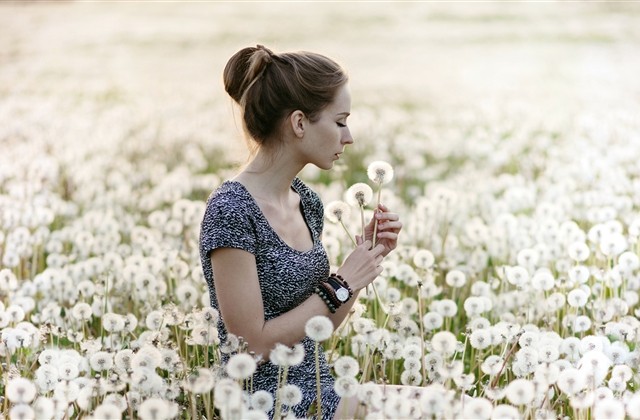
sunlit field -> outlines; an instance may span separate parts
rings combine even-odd
[[[240,118],[222,88],[221,75],[225,62],[237,49],[261,43],[277,52],[304,49],[332,56],[348,70],[353,100],[350,124],[355,141],[331,172],[308,168],[299,176],[320,194],[328,210],[323,237],[333,267],[338,267],[361,229],[361,209],[368,218],[377,198],[402,216],[404,227],[398,249],[385,260],[383,274],[360,296],[351,314],[330,338],[315,336],[332,364],[339,395],[360,397],[362,419],[558,419],[640,419],[640,45],[640,6],[633,3],[114,3],[0,3],[0,417],[16,419],[203,419],[264,419],[271,410],[286,419],[300,395],[286,380],[287,367],[300,361],[299,349],[275,349],[271,361],[281,366],[281,390],[276,399],[252,389],[248,379],[256,365],[240,339],[221,345],[216,327],[219,314],[211,308],[198,254],[198,235],[206,198],[247,159]],[[374,160],[391,164],[394,178],[379,186],[366,173]],[[346,192],[356,183],[367,183],[374,191],[373,199],[362,210]],[[420,392],[379,392],[382,383],[420,386]],[[333,211],[339,200],[348,204],[339,221]],[[222,353],[235,353],[227,367],[220,366]]]

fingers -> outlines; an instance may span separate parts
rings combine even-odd
[[[403,227],[402,222],[398,221],[390,221],[386,222],[379,222],[378,225],[378,229],[381,230],[393,230],[398,231]]]
[[[363,240],[362,236],[358,235],[356,235],[355,238],[356,242],[356,246],[357,244],[358,246],[363,244]]]

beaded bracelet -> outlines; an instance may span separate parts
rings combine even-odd
[[[315,291],[325,302],[329,308],[330,312],[334,313],[343,303],[347,301],[353,296],[353,292],[346,281],[338,274],[332,273],[327,279],[320,282]]]
[[[333,300],[330,294],[327,289],[327,285],[323,283],[315,287],[315,293],[319,295],[325,303],[331,313],[335,313],[339,305],[340,304]]]

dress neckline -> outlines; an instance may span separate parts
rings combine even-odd
[[[256,209],[260,217],[268,227],[271,232],[278,240],[281,243],[289,249],[300,254],[306,254],[312,252],[316,247],[317,243],[316,236],[309,224],[309,220],[307,216],[307,207],[301,194],[296,185],[298,178],[294,178],[290,188],[300,197],[300,208],[304,221],[312,240],[312,247],[306,250],[300,250],[291,246],[290,244],[283,240],[273,227],[265,215],[255,199],[246,187],[245,185],[238,181],[230,180],[225,181],[226,184],[233,184],[238,185],[244,194],[248,197],[250,202]]]

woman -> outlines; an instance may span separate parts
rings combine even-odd
[[[244,130],[256,146],[251,161],[234,179],[223,183],[210,197],[202,224],[200,249],[204,273],[209,286],[212,306],[220,310],[220,337],[223,342],[231,334],[243,338],[249,351],[265,359],[254,374],[251,391],[266,390],[274,396],[278,385],[278,367],[268,361],[271,350],[279,343],[289,346],[302,342],[305,350],[304,362],[288,370],[287,382],[298,386],[302,392],[302,402],[292,408],[296,416],[305,418],[316,397],[314,344],[305,334],[305,324],[312,316],[325,315],[337,326],[344,320],[353,305],[356,295],[382,272],[381,261],[395,247],[402,224],[397,216],[381,204],[374,215],[378,222],[376,245],[372,247],[374,219],[369,223],[364,238],[358,238],[356,246],[336,273],[331,274],[327,256],[322,246],[323,208],[320,198],[298,178],[297,174],[309,163],[327,171],[353,141],[347,124],[351,103],[346,74],[334,61],[319,54],[304,52],[276,54],[261,45],[240,50],[228,60],[223,77],[226,91],[242,109]],[[321,357],[322,418],[331,418],[335,415],[352,412],[333,390],[333,381],[327,361]]]

